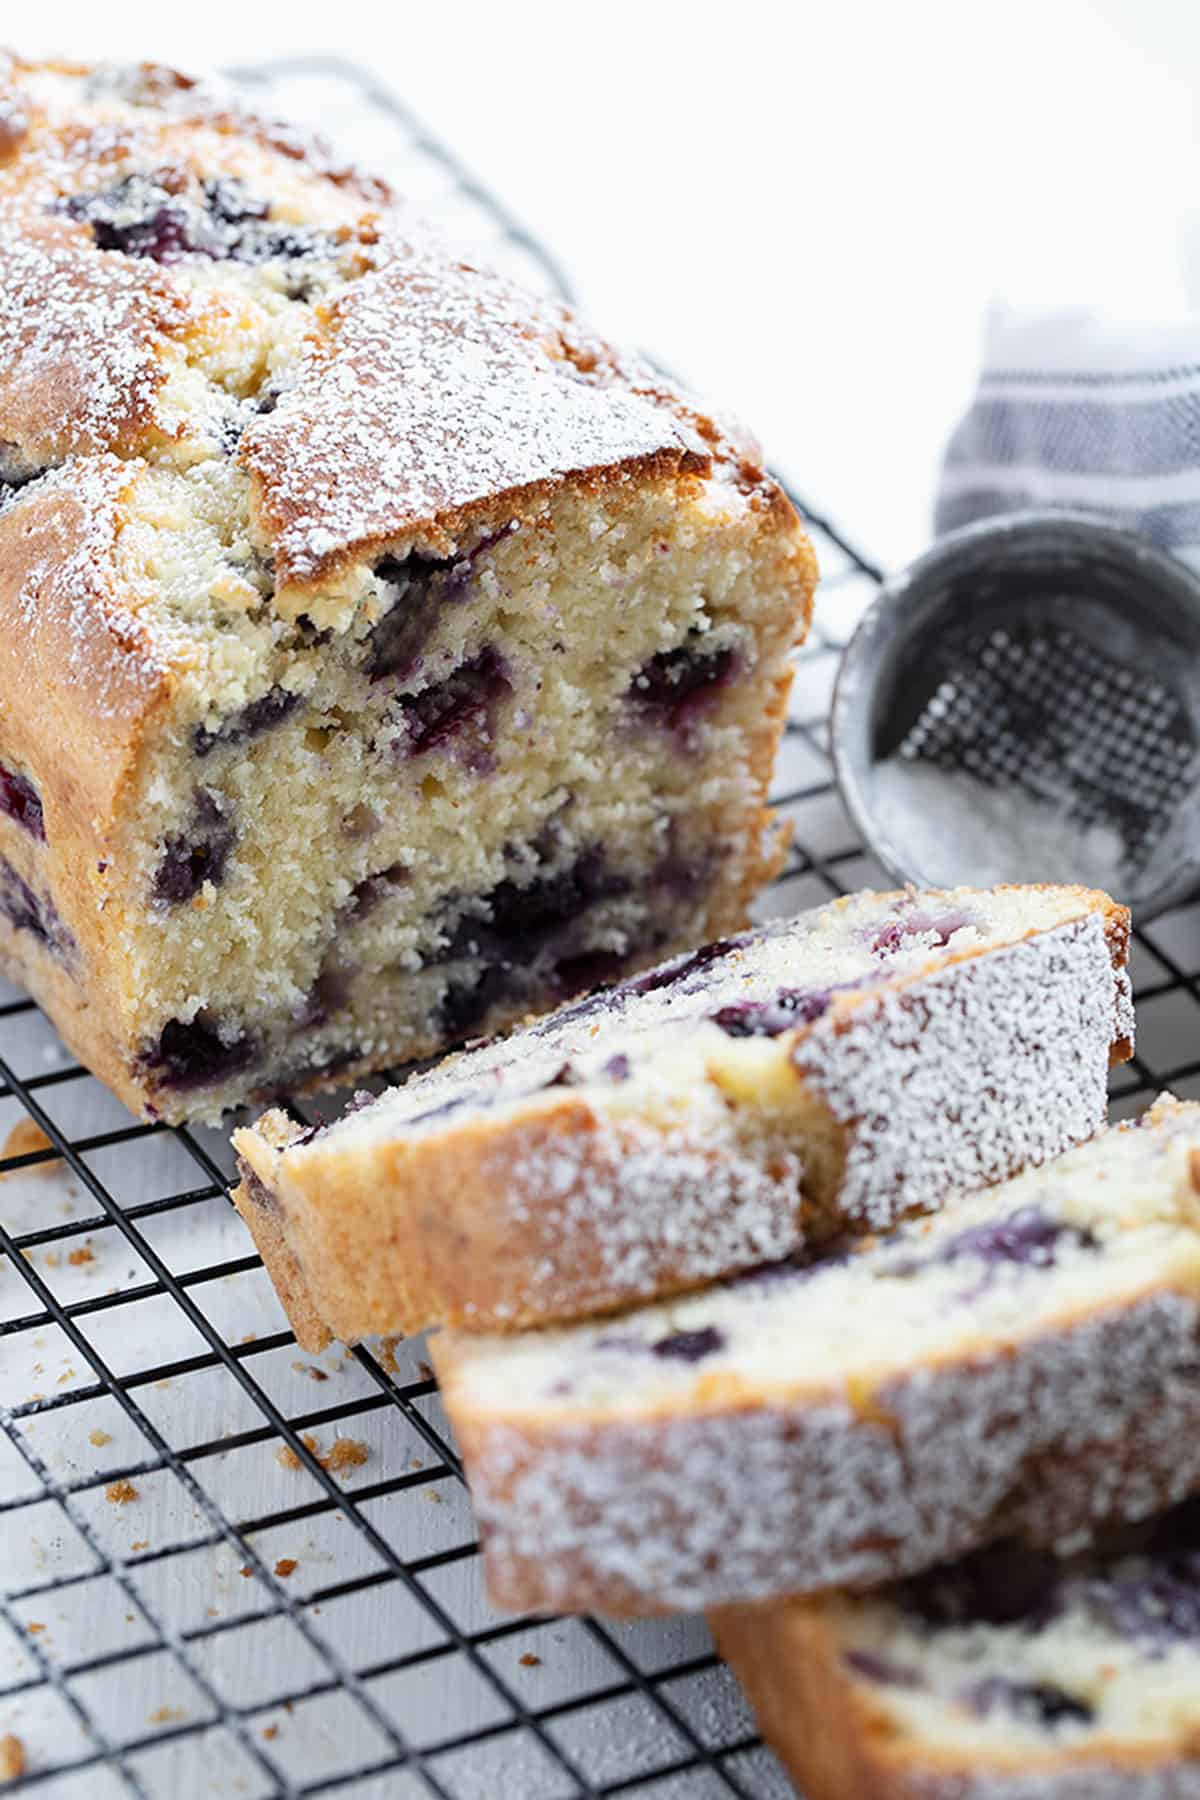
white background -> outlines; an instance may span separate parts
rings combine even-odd
[[[888,562],[908,556],[924,542],[939,448],[969,389],[984,310],[991,294],[1091,300],[1117,310],[1171,311],[1181,303],[1179,220],[1200,180],[1200,9],[1190,0],[1039,0],[769,5],[596,0],[590,5],[364,0],[255,6],[254,0],[206,0],[190,6],[66,0],[15,10],[4,20],[18,48],[105,57],[149,56],[193,66],[330,48],[359,59],[402,92],[559,249],[598,323],[653,350],[755,426],[773,458]]]

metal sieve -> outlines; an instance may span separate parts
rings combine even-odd
[[[833,699],[830,744],[845,805],[876,856],[896,880],[936,886],[1003,880],[1076,880],[1109,888],[1144,920],[1200,890],[1200,575],[1132,534],[1078,515],[1025,511],[951,532],[885,585],[846,649]]]

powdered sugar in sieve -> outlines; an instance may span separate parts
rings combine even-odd
[[[833,749],[846,803],[879,858],[897,878],[944,886],[1012,880],[1075,880],[1105,888],[1146,916],[1184,897],[1200,879],[1200,581],[1190,570],[1127,534],[1082,518],[1025,514],[977,525],[947,537],[884,589],[847,650],[832,718]]]

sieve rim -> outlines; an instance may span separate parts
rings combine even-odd
[[[1006,559],[1035,547],[1084,564],[1102,556],[1108,571],[1120,566],[1136,583],[1171,601],[1179,612],[1191,614],[1200,650],[1200,573],[1131,530],[1081,511],[1033,507],[979,520],[944,534],[910,562],[886,578],[845,646],[834,686],[829,718],[830,756],[843,805],[866,846],[894,881],[902,885],[919,879],[872,803],[870,775],[879,760],[871,753],[875,732],[874,701],[902,643],[909,637],[923,609],[935,610],[940,595],[953,575],[979,566],[981,549],[987,549],[992,570]],[[1138,920],[1146,920],[1200,893],[1200,842],[1195,853],[1154,888],[1134,897]]]

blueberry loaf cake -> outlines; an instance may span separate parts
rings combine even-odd
[[[816,569],[807,538],[755,449],[551,304],[450,253],[375,182],[165,69],[97,70],[0,58],[0,961],[41,1000],[74,1050],[136,1109],[176,1121],[432,1052],[548,1007],[668,952],[744,925],[748,900],[778,861],[764,797],[789,683],[788,653],[806,626]]]
[[[866,894],[703,948],[561,1010],[508,1039],[470,1050],[324,1127],[306,1127],[277,1111],[234,1137],[246,1177],[236,1197],[305,1346],[450,1322],[485,1330],[565,1319],[680,1290],[793,1252],[810,1238],[888,1226],[903,1213],[934,1208],[951,1188],[974,1189],[1057,1154],[1103,1125],[1109,1060],[1130,1053],[1126,910],[1081,887]]]
[[[1011,1545],[991,1548],[869,1596],[836,1595],[714,1615],[718,1640],[757,1711],[763,1730],[810,1800],[1196,1800],[1200,1793],[1200,1503],[1190,1499],[1094,1549],[1060,1557]]]
[[[737,1603],[903,1576],[1007,1536],[1039,1546],[1106,1521],[1144,1517],[1200,1486],[1200,1106],[1163,1099],[1139,1126],[1114,1128],[1052,1163],[866,1243],[842,1242],[809,1261],[777,1264],[701,1294],[565,1329],[504,1336],[439,1332],[430,1344],[471,1483],[493,1599],[507,1608],[641,1613]]]

